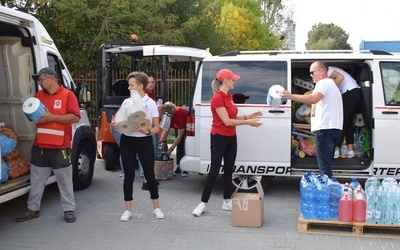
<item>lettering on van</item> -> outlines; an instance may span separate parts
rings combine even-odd
[[[234,166],[234,170],[233,172],[237,174],[250,174],[269,175],[289,175],[291,171],[291,168],[287,166],[246,166],[240,165],[242,166]],[[223,173],[223,167],[221,164],[220,173]],[[210,168],[210,164],[207,167],[207,172],[209,172]]]
[[[374,176],[395,176],[400,175],[400,168],[374,168]]]

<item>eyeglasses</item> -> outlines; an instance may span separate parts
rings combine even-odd
[[[310,76],[313,76],[316,72],[320,70],[320,67],[319,69],[312,71],[310,71]]]
[[[39,79],[36,81],[40,84],[44,82],[46,80],[50,78],[51,77],[48,77],[43,79]]]

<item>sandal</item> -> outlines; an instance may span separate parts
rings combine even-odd
[[[65,211],[64,214],[65,221],[68,223],[74,222],[76,221],[76,217],[75,216],[74,211]]]

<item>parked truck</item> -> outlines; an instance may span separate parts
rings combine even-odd
[[[96,153],[96,141],[94,131],[90,124],[85,108],[88,103],[89,93],[84,83],[76,86],[63,60],[52,39],[42,24],[34,16],[15,10],[0,6],[0,122],[2,127],[0,131],[12,131],[19,140],[16,146],[17,154],[23,158],[30,160],[31,151],[36,132],[35,124],[27,119],[22,110],[23,103],[27,98],[35,96],[40,87],[38,83],[32,79],[32,75],[38,72],[41,68],[50,67],[56,71],[59,77],[59,82],[66,88],[76,93],[81,108],[80,110],[81,118],[79,122],[73,125],[72,155],[73,175],[73,183],[76,190],[83,189],[89,186],[92,180]],[[0,204],[29,192],[30,186],[30,178],[28,173],[11,179],[6,176],[4,156],[0,168],[1,177],[0,190]],[[47,184],[54,183],[56,180],[54,175],[49,178]]]
[[[363,40],[360,44],[360,50],[378,50],[387,52],[392,53],[400,53],[400,41],[367,41]]]

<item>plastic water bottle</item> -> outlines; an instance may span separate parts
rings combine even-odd
[[[366,220],[366,201],[362,191],[361,185],[360,187],[356,189],[356,192],[354,196],[353,203],[353,221],[358,222],[365,222]]]
[[[396,207],[397,217],[394,222],[394,224],[399,225],[400,225],[400,181],[397,187],[397,198]]]
[[[336,219],[338,218],[339,204],[341,197],[341,185],[334,177],[330,177],[332,178],[328,179],[328,184],[330,196],[329,201],[329,210],[330,218]]]
[[[366,222],[371,223],[375,223],[375,215],[377,200],[377,193],[378,191],[376,187],[375,186],[371,186],[365,191],[366,199]]]
[[[381,185],[378,189],[377,204],[376,202],[375,213],[375,223],[379,224],[383,224],[384,222],[384,217],[383,219],[384,211],[384,191],[382,186]]]
[[[378,205],[378,193],[380,185],[380,181],[378,177],[369,177],[365,183],[365,193],[367,207],[366,210],[366,222],[371,223],[375,223],[376,221],[376,217],[375,219],[376,213],[376,208]]]
[[[316,207],[315,202],[315,186],[313,182],[307,177],[305,177],[303,181],[302,179],[301,186],[302,193],[301,198],[301,210],[302,214],[305,219],[311,219],[315,218]]]
[[[385,189],[386,196],[385,203],[384,223],[387,224],[394,224],[395,220],[395,216],[397,218],[396,204],[397,198],[397,186],[392,183]]]
[[[316,186],[316,202],[317,208],[316,215],[317,219],[322,220],[328,220],[329,218],[329,199],[330,195],[329,194],[329,190],[328,186],[326,182],[322,180],[323,181],[318,182]]]
[[[349,184],[353,192],[353,196],[354,198],[355,191],[358,187],[358,186],[362,185],[358,182],[357,178],[351,178],[350,184]]]
[[[353,204],[352,199],[350,195],[349,190],[346,188],[345,187],[344,193],[339,203],[339,221],[346,222],[350,222],[352,221],[353,209]]]

